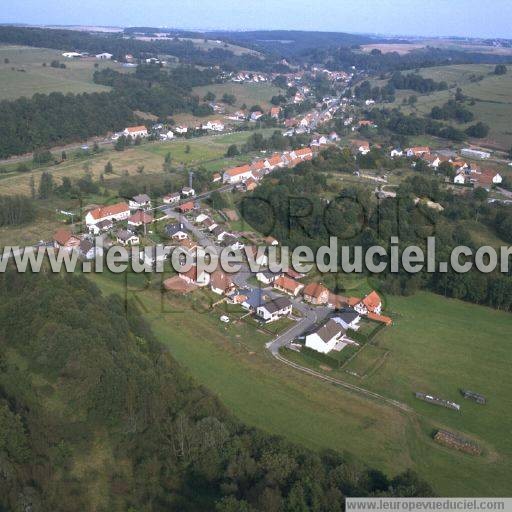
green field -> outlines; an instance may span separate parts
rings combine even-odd
[[[92,58],[76,60],[68,59],[62,56],[60,51],[47,49],[18,46],[0,46],[0,100],[12,100],[23,96],[30,97],[34,94],[39,93],[47,94],[53,92],[74,93],[107,91],[108,87],[98,85],[93,82],[93,74],[95,70],[109,67],[124,71],[121,65],[113,62],[101,61]],[[66,69],[53,68],[49,65],[54,59],[66,65]],[[10,60],[7,64],[4,59]],[[42,67],[45,62],[47,67]],[[98,63],[98,68],[93,67]]]
[[[194,88],[194,92],[202,98],[209,91],[213,92],[217,97],[216,101],[219,102],[225,93],[235,95],[237,100],[235,105],[227,108],[227,110],[232,111],[240,108],[244,103],[249,108],[254,105],[259,105],[264,109],[268,110],[272,106],[270,101],[273,96],[280,94],[281,90],[269,83],[242,83],[226,82],[228,83],[204,86]]]
[[[509,477],[512,467],[512,441],[510,435],[512,424],[512,383],[508,375],[512,357],[509,346],[512,317],[507,314],[421,292],[413,297],[388,299],[389,310],[396,313],[396,325],[378,335],[375,347],[359,361],[355,359],[349,364],[369,370],[368,377],[362,380],[347,374],[345,379],[410,404],[417,413],[408,414],[310,377],[273,360],[263,346],[269,338],[249,323],[224,325],[217,320],[224,310],[208,311],[201,299],[161,297],[155,284],[144,291],[139,277],[129,287],[128,296],[136,299],[159,338],[169,349],[175,358],[201,383],[213,391],[243,421],[314,449],[331,448],[353,454],[358,459],[393,474],[410,466],[430,482],[440,495],[508,495],[512,489]],[[430,438],[433,430],[440,426],[463,432],[479,442],[485,451],[481,457],[472,457],[436,445]],[[417,401],[411,394],[417,390],[428,391],[462,403],[462,412],[458,413]],[[457,391],[462,386],[487,394],[489,405],[480,406],[462,399]],[[118,278],[96,275],[91,277],[107,293],[120,293],[123,289]],[[390,352],[381,365],[378,358],[386,351]]]
[[[494,66],[485,64],[468,65],[437,66],[423,69],[418,72],[426,78],[431,78],[436,81],[445,81],[449,84],[450,90],[437,92],[427,95],[420,95],[413,91],[398,91],[395,106],[399,106],[406,112],[416,112],[422,114],[428,114],[434,106],[440,106],[453,97],[457,87],[461,87],[465,95],[476,102],[473,106],[466,102],[466,107],[474,113],[475,119],[471,124],[478,121],[482,121],[490,126],[491,130],[487,139],[477,142],[499,149],[508,150],[512,145],[512,131],[510,127],[510,120],[512,116],[512,68],[506,75],[498,76],[493,74]],[[414,107],[400,105],[403,99],[412,95],[418,96],[418,101]],[[479,81],[475,81],[475,77],[485,77]],[[464,128],[468,125],[457,125],[457,127]]]

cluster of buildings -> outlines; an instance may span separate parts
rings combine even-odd
[[[400,149],[393,149],[390,154],[391,158],[403,156],[414,159],[413,166],[415,166],[417,160],[421,160],[434,170],[438,169],[440,165],[444,162],[448,163],[454,171],[453,183],[457,185],[469,185],[475,187],[481,187],[490,190],[494,185],[502,184],[503,178],[498,171],[490,169],[483,169],[477,164],[473,162],[464,160],[463,156],[475,159],[484,160],[490,158],[490,153],[469,148],[461,150],[461,155],[460,157],[455,154],[447,154],[441,151],[437,152],[433,151],[427,146],[408,147],[404,152]]]

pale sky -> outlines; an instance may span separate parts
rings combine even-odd
[[[506,0],[413,0],[191,0],[61,0],[0,0],[0,23],[123,26],[143,26],[197,29],[228,29],[233,30],[274,29],[310,30],[408,35],[437,36],[497,37],[512,38],[512,0]]]

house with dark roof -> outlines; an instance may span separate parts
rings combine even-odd
[[[129,206],[130,210],[137,210],[151,207],[151,201],[150,197],[146,194],[140,194],[133,197],[133,198],[129,200]]]
[[[332,351],[336,347],[341,349],[346,345],[343,341],[346,332],[342,325],[337,322],[333,319],[330,319],[325,323],[316,331],[306,336],[305,341],[305,346],[318,352],[326,354]]]
[[[134,233],[130,231],[126,230],[120,230],[117,234],[117,242],[122,245],[124,246],[131,245],[137,245],[141,242],[140,241],[139,237]]]
[[[357,331],[359,328],[359,324],[361,317],[358,312],[351,308],[341,308],[336,314],[333,320],[338,323],[346,330],[351,329]]]
[[[188,235],[185,228],[183,223],[174,223],[172,224],[168,224],[164,227],[164,231],[167,236],[175,240],[184,240],[188,238]]]
[[[283,317],[288,316],[292,313],[292,304],[290,300],[286,297],[279,297],[272,299],[268,300],[262,305],[257,308],[257,316],[267,323],[273,322],[278,320]]]

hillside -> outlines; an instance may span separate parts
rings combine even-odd
[[[340,511],[343,495],[366,495],[375,493],[430,494],[431,490],[409,472],[390,481],[380,472],[349,466],[341,456],[334,453],[317,455],[241,425],[229,415],[212,395],[192,382],[156,342],[150,330],[133,308],[124,309],[121,300],[114,297],[103,298],[97,288],[84,278],[45,274],[26,275],[9,272],[1,276],[0,392],[0,510],[62,511],[195,510],[241,511],[258,510],[303,510]]]

